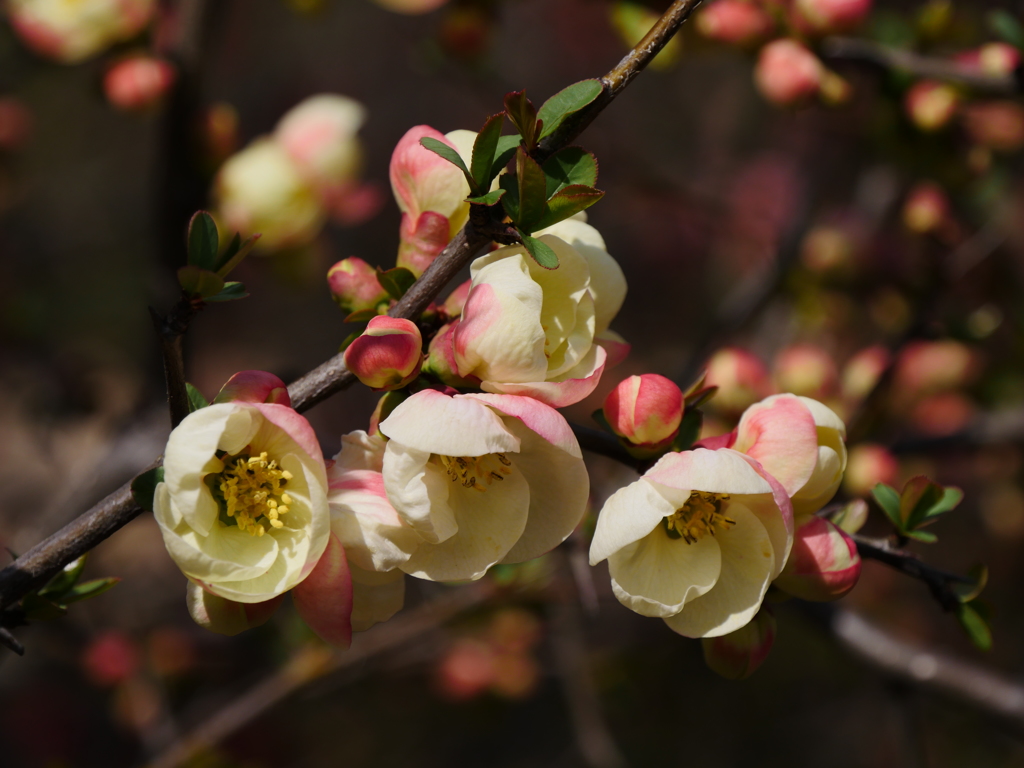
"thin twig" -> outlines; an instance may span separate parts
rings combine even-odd
[[[947,611],[955,609],[961,602],[951,585],[955,583],[966,584],[974,584],[971,578],[943,570],[925,563],[912,553],[892,546],[885,540],[870,539],[853,533],[851,537],[855,542],[860,556],[865,559],[872,559],[885,564],[904,574],[923,582],[942,607]]]
[[[215,746],[286,699],[304,686],[329,674],[355,666],[387,651],[394,650],[421,637],[424,633],[436,628],[463,612],[489,599],[494,593],[493,584],[485,581],[458,588],[372,630],[357,635],[348,651],[333,651],[319,645],[304,647],[283,667],[249,689],[223,709],[202,719],[201,724],[178,740],[149,764],[149,768],[174,768],[186,762],[201,752]]]
[[[1020,92],[1020,86],[1014,74],[994,75],[985,73],[977,67],[960,63],[950,59],[924,56],[911,51],[893,47],[860,38],[834,37],[823,40],[820,50],[824,58],[834,60],[838,59],[869,62],[887,69],[897,70],[924,78],[935,79],[960,84],[982,92],[1001,95],[1013,95]]]
[[[150,307],[151,317],[159,339],[164,367],[172,429],[176,427],[190,412],[182,347],[182,341],[189,325],[203,305],[201,302],[194,302],[184,295],[166,316],[162,316]]]

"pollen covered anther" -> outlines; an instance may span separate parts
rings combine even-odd
[[[464,487],[483,492],[496,481],[503,481],[505,476],[511,474],[510,468],[512,463],[503,452],[475,457],[453,457],[442,455],[437,457],[452,482],[458,482]]]
[[[276,460],[269,460],[266,451],[256,456],[242,454],[224,457],[224,470],[213,476],[213,482],[209,484],[218,491],[223,499],[223,512],[228,520],[221,519],[227,524],[233,523],[253,536],[263,536],[269,528],[283,528],[284,524],[280,517],[287,514],[293,498],[284,491],[284,487],[293,476],[291,472],[279,468]]]
[[[694,543],[708,533],[716,536],[716,530],[727,530],[737,523],[723,513],[724,503],[731,497],[698,491],[693,491],[688,499],[680,509],[664,519],[665,530],[669,537],[675,539],[681,538],[688,544]]]

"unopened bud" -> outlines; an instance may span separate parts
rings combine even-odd
[[[450,318],[455,318],[461,315],[468,296],[472,281],[466,280],[450,293],[444,302],[443,309],[446,315]]]
[[[906,94],[904,104],[907,115],[919,129],[929,132],[936,131],[947,125],[954,115],[959,103],[958,93],[952,86],[942,82],[925,80],[915,84]]]
[[[189,612],[196,624],[218,634],[232,636],[266,623],[283,600],[283,594],[264,602],[254,603],[241,603],[224,598],[207,591],[200,586],[190,581],[187,588],[186,600]]]
[[[718,387],[718,391],[711,402],[718,409],[739,413],[771,392],[771,386],[768,373],[762,361],[750,352],[739,348],[729,347],[717,351],[707,363],[705,385]]]
[[[855,542],[831,522],[819,517],[811,516],[797,528],[791,553],[784,569],[774,582],[775,586],[798,598],[811,601],[829,601],[843,596],[854,587],[860,575],[861,563]]]
[[[403,213],[400,228],[400,242],[396,265],[408,269],[416,276],[420,276],[441,253],[449,241],[450,233],[450,222],[444,215],[431,211],[425,211],[414,221],[409,213]]]
[[[897,358],[896,385],[902,394],[912,395],[952,389],[968,384],[974,379],[978,368],[978,360],[972,349],[957,340],[948,340],[914,342],[904,347]]]
[[[128,111],[142,110],[158,104],[173,84],[176,74],[174,68],[169,62],[149,56],[140,55],[130,57],[117,62],[108,69],[103,80],[104,93],[109,103],[117,108]]]
[[[855,354],[846,364],[842,373],[842,392],[844,397],[854,400],[859,400],[866,396],[873,390],[879,379],[890,363],[891,356],[889,352],[884,346],[876,345],[862,350]]]
[[[848,31],[858,26],[870,12],[873,0],[796,0],[796,10],[800,15],[815,32],[822,33],[832,33]]]
[[[933,182],[925,181],[917,184],[910,192],[905,202],[902,215],[904,224],[910,231],[920,234],[934,233],[948,218],[950,210],[949,201],[943,189]]]
[[[469,379],[461,377],[458,372],[457,365],[454,355],[453,334],[457,323],[449,323],[441,328],[430,342],[426,360],[423,367],[424,372],[433,376],[446,385],[454,388],[479,387],[481,381],[475,377]]]
[[[746,678],[755,672],[767,657],[774,642],[776,631],[776,621],[769,608],[763,605],[756,616],[745,626],[728,634],[716,637],[702,638],[702,645],[705,661],[708,667],[726,679],[737,680]]]
[[[769,35],[775,26],[770,15],[755,3],[742,0],[719,0],[700,10],[696,20],[697,29],[704,36],[710,39],[730,44],[746,46],[753,43]]]
[[[824,69],[819,59],[801,43],[791,39],[781,39],[771,42],[762,48],[754,73],[756,83],[762,94],[770,101],[779,105],[792,105],[805,100],[818,93],[821,86]]]
[[[356,375],[362,383],[377,391],[399,389],[413,380],[419,373],[423,359],[421,334],[417,326],[409,320],[382,316],[378,316],[371,319],[365,332],[348,346],[344,354],[345,366]]]
[[[605,417],[616,434],[644,452],[654,453],[670,445],[678,432],[682,417],[684,404],[681,389],[666,377],[656,374],[634,375],[622,381],[606,398],[603,408]]]
[[[978,51],[978,64],[984,73],[997,76],[1012,74],[1020,62],[1020,51],[1013,46],[1002,42],[994,42],[983,45]]]
[[[286,113],[277,124],[274,137],[303,174],[319,186],[328,187],[349,181],[357,175],[361,161],[361,152],[356,133],[365,120],[366,110],[361,104],[352,99],[336,94],[319,94],[306,99]]]
[[[286,384],[278,377],[267,372],[254,370],[236,373],[226,382],[214,400],[213,403],[236,402],[259,403],[273,403],[290,406],[291,402]]]
[[[863,443],[850,448],[843,484],[845,491],[851,496],[867,496],[878,483],[893,484],[899,474],[899,462],[891,452],[881,445],[869,443]]]
[[[333,265],[328,272],[327,279],[332,296],[340,308],[347,313],[375,309],[380,304],[388,299],[389,294],[380,284],[375,269],[358,257],[351,257],[342,260]]]
[[[825,350],[810,344],[797,344],[784,349],[776,356],[774,370],[776,385],[780,391],[816,398],[820,398],[828,394],[834,389],[838,376],[835,364],[830,355]]]

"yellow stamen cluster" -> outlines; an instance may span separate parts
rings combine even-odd
[[[276,460],[268,460],[267,452],[262,452],[257,456],[238,455],[224,458],[225,468],[219,475],[218,487],[224,500],[225,507],[224,512],[238,527],[254,536],[263,536],[269,527],[282,528],[284,524],[279,518],[288,513],[292,499],[283,488],[293,476],[289,471],[279,468]]]
[[[510,468],[512,463],[503,452],[476,457],[454,457],[439,455],[438,459],[449,477],[454,482],[459,482],[464,487],[483,492],[496,481],[502,481],[506,475],[512,474]]]
[[[666,531],[670,538],[681,538],[688,544],[694,543],[708,533],[716,536],[716,530],[726,530],[735,525],[735,521],[724,514],[722,509],[729,496],[693,491],[684,505],[673,514],[665,518]]]

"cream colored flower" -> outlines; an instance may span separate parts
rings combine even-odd
[[[155,0],[8,0],[7,9],[13,27],[24,42],[39,54],[64,63],[76,63],[90,57],[116,43],[134,36],[148,23],[156,6]]]

